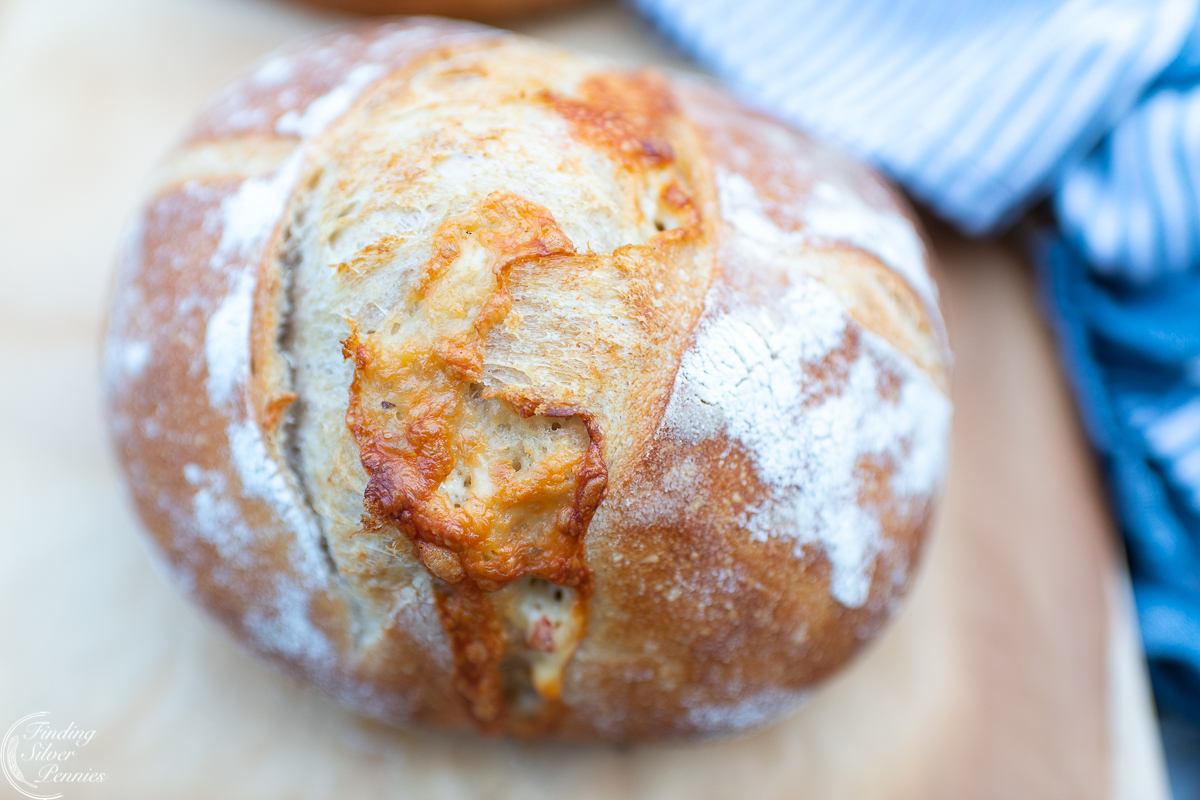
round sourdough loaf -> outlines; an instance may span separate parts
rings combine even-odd
[[[380,720],[521,735],[639,741],[730,733],[774,719],[875,635],[907,589],[943,476],[949,432],[948,353],[926,246],[903,202],[869,170],[697,80],[621,68],[485,27],[420,18],[353,27],[295,45],[260,62],[217,96],[163,167],[122,253],[104,354],[111,432],[141,517],[172,578],[249,648]]]

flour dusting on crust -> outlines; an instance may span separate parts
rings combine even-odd
[[[926,267],[924,245],[909,221],[899,214],[881,211],[868,205],[855,195],[829,183],[822,182],[815,185],[804,211],[805,230],[809,235],[819,239],[847,242],[873,254],[904,278],[921,299],[931,307],[936,307],[937,289]]]
[[[214,546],[223,560],[231,565],[241,568],[254,566],[247,550],[247,544],[252,541],[253,535],[243,518],[235,501],[229,495],[225,474],[219,470],[206,470],[195,464],[189,463],[184,466],[184,475],[188,483],[196,487],[192,505],[193,518],[198,535]]]
[[[301,658],[310,663],[331,662],[335,660],[335,653],[328,639],[313,626],[309,618],[308,607],[311,595],[307,589],[281,575],[277,577],[274,595],[266,605],[268,612],[258,609],[247,614],[244,623],[258,645],[269,651],[296,658]]]
[[[206,383],[209,399],[218,407],[226,407],[236,399],[236,390],[245,385],[249,375],[249,343],[255,281],[253,273],[247,270],[236,276],[234,286],[207,322],[204,350],[208,376]]]
[[[784,231],[770,220],[762,202],[749,180],[739,173],[718,169],[715,176],[720,198],[723,219],[743,238],[745,244],[778,251],[797,250],[808,241],[802,233]]]
[[[882,538],[877,511],[860,503],[863,457],[879,457],[893,463],[892,490],[897,497],[926,496],[936,488],[943,472],[950,404],[929,378],[878,336],[864,329],[845,312],[835,296],[814,279],[802,276],[776,303],[705,315],[694,346],[683,356],[666,417],[667,429],[686,441],[700,441],[723,430],[754,453],[759,480],[771,487],[772,497],[757,507],[746,508],[743,524],[758,539],[782,535],[796,539],[798,556],[804,544],[820,543],[832,566],[831,595],[848,608],[865,604]],[[900,376],[898,399],[885,398],[878,390],[883,370]],[[832,371],[845,376],[844,383],[813,377],[820,365],[843,359]]]
[[[852,193],[827,182],[814,184],[802,213],[803,231],[783,231],[771,221],[751,183],[740,173],[719,169],[716,174],[724,219],[754,245],[774,250],[795,250],[813,242],[844,242],[874,255],[903,278],[930,309],[937,309],[937,288],[926,266],[925,246],[909,221],[899,214],[873,208]]]
[[[245,624],[262,647],[287,656],[315,661],[333,658],[333,648],[325,635],[308,619],[308,604],[314,592],[329,586],[318,528],[269,450],[247,401],[254,302],[260,263],[279,226],[299,174],[301,160],[298,151],[268,177],[247,179],[219,207],[220,242],[208,266],[226,275],[228,289],[205,326],[204,361],[207,371],[205,386],[211,404],[229,417],[226,432],[231,460],[241,488],[231,484],[224,472],[186,463],[183,477],[196,488],[192,503],[195,533],[215,546],[226,565],[246,571],[262,567],[260,552],[270,541],[243,517],[240,497],[263,498],[296,537],[287,546],[294,575],[279,574],[273,594],[260,598],[260,604],[245,616]]]
[[[664,421],[665,431],[686,443],[697,443],[723,432],[746,447],[754,457],[758,480],[769,488],[768,498],[746,508],[741,522],[754,539],[794,538],[798,558],[806,545],[820,544],[831,565],[830,593],[841,605],[857,609],[867,602],[877,558],[886,546],[880,515],[889,511],[904,513],[936,491],[944,474],[951,404],[928,375],[891,344],[853,319],[833,291],[801,268],[811,235],[817,232],[855,242],[860,233],[918,275],[914,288],[923,294],[932,291],[920,249],[912,250],[875,212],[831,186],[817,185],[809,212],[819,220],[818,231],[787,232],[769,220],[751,184],[739,174],[721,170],[717,178],[729,239],[726,245],[730,266],[772,264],[783,271],[790,284],[781,296],[757,302],[741,298],[728,308],[722,299],[738,294],[720,282],[709,293],[693,346],[683,356]],[[878,509],[862,495],[871,463],[886,467],[893,508]],[[895,221],[920,245],[908,222],[897,216]]]
[[[296,491],[288,482],[274,458],[269,455],[259,427],[253,420],[230,423],[227,429],[232,458],[246,495],[265,499],[296,535],[293,561],[304,568],[307,574],[323,577],[325,573],[318,526],[298,503]]]
[[[299,150],[289,156],[269,177],[248,179],[242,182],[237,191],[221,203],[221,237],[217,250],[210,263],[215,269],[229,266],[232,259],[260,250],[280,223],[297,180],[303,156]]]
[[[809,692],[771,689],[755,694],[729,705],[695,705],[687,709],[688,722],[698,730],[711,735],[732,733],[758,726],[778,717],[783,709],[793,709],[806,701]]]
[[[381,77],[385,72],[383,65],[376,63],[361,64],[352,70],[344,81],[328,93],[315,100],[301,113],[291,110],[284,114],[276,124],[276,132],[285,135],[297,135],[304,138],[310,138],[321,133],[336,119],[345,113],[366,87]]]

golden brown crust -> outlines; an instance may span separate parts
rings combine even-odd
[[[107,387],[113,435],[143,522],[174,577],[246,645],[359,709],[390,722],[531,735],[630,740],[724,734],[769,720],[873,637],[903,593],[918,556],[940,476],[948,351],[919,233],[896,195],[869,172],[702,84],[593,65],[492,30],[428,19],[335,32],[265,61],[216,98],[168,166],[124,253],[106,347]],[[430,200],[421,184],[455,151],[474,159],[541,158],[486,128],[430,129],[432,146],[389,151],[376,136],[411,104],[421,84],[449,103],[466,96],[477,118],[521,125],[556,140],[590,207],[535,198],[539,185],[519,191],[462,184],[470,195],[426,233],[378,226],[343,256],[312,264],[315,249]],[[425,252],[380,319],[334,309],[300,280],[325,281],[347,297],[373,301],[404,259]],[[340,414],[344,444],[317,455],[311,443]],[[349,501],[351,528],[337,528],[330,509]],[[342,373],[346,382],[318,396],[315,380]],[[845,219],[879,235],[867,240]],[[340,396],[339,413],[318,415]]]
[[[648,71],[633,73],[602,73],[590,77],[577,88],[577,97],[563,97],[551,91],[544,91],[539,95],[571,124],[573,135],[606,152],[632,170],[662,167],[675,159],[665,128],[665,121],[677,113],[669,91],[662,76]]]

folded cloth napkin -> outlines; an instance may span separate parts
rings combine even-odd
[[[1200,31],[1195,0],[634,0],[665,32],[754,104],[845,146],[885,170],[917,198],[971,235],[1001,232],[1033,204],[1050,198],[1058,226],[1030,238],[1045,298],[1088,433],[1105,466],[1113,506],[1126,538],[1141,628],[1158,702],[1200,725]]]

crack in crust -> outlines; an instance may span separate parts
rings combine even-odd
[[[458,218],[443,223],[434,237],[433,252],[406,307],[364,340],[356,327],[343,343],[343,354],[356,365],[346,420],[360,448],[361,461],[370,478],[364,497],[364,529],[376,530],[392,525],[413,541],[422,564],[439,579],[438,614],[456,659],[456,685],[485,729],[501,730],[509,725],[500,667],[509,648],[502,621],[489,595],[528,575],[574,590],[573,635],[559,647],[557,673],[533,682],[544,701],[557,701],[561,687],[561,673],[583,633],[591,583],[582,538],[608,486],[601,431],[590,413],[549,388],[498,383],[484,376],[484,342],[489,331],[505,320],[513,304],[508,282],[513,267],[535,261],[552,269],[555,260],[572,259],[577,270],[597,256],[579,256],[547,210],[516,195],[497,191]]]

